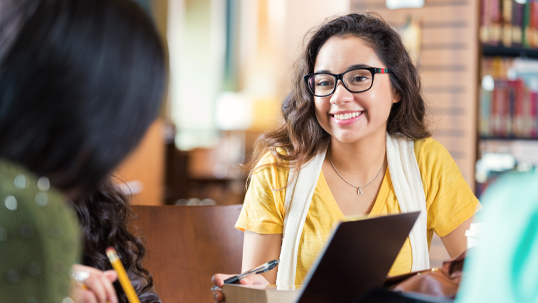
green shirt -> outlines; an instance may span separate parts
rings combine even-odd
[[[477,247],[470,250],[465,262],[464,275],[456,302],[460,303],[491,302],[538,302],[538,171],[529,173],[511,173],[502,177],[488,188],[481,199],[484,209],[478,215],[481,222],[485,223],[485,230],[478,242]]]
[[[75,215],[64,201],[63,196],[57,191],[51,188],[47,178],[38,178],[21,167],[0,158],[0,301],[5,302],[43,303],[60,302],[70,294],[71,284],[70,274],[72,265],[78,261],[80,253],[79,231]]]

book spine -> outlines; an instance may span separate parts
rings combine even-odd
[[[523,122],[522,131],[522,137],[526,138],[530,138],[531,136],[531,132],[532,122],[530,98],[531,92],[528,88],[525,87],[522,109],[522,118]]]
[[[525,92],[526,88],[523,80],[519,79],[514,81],[515,91],[515,99],[513,121],[512,119],[513,124],[512,133],[513,131],[513,136],[518,137],[524,137],[524,116],[523,118],[524,110],[523,111],[524,104]]]
[[[531,8],[531,4],[530,0],[523,4],[523,14],[522,31],[523,29],[522,36],[522,43],[524,47],[529,47],[531,46],[530,41],[531,35],[530,24]]]
[[[491,125],[491,129],[493,136],[501,137],[501,114],[504,101],[504,95],[506,91],[504,81],[500,80],[495,81],[495,86],[491,103],[491,116],[490,121]]]
[[[531,134],[531,138],[538,138],[538,124],[536,120],[538,119],[538,103],[537,105],[538,99],[538,93],[533,91],[531,91],[530,96],[530,104],[531,108],[530,112],[531,112],[530,116],[531,122],[531,130],[530,128]]]
[[[502,42],[504,46],[509,47],[512,45],[512,0],[502,0],[502,19],[503,23],[502,32]]]
[[[517,47],[521,47],[522,45],[522,37],[523,17],[523,12],[524,4],[518,3],[516,2],[512,2],[512,44]]]
[[[531,16],[531,20],[532,26],[531,24],[532,38],[532,47],[538,47],[538,1],[534,0],[531,3],[531,11],[532,9]]]
[[[504,118],[503,137],[514,137],[514,124],[515,110],[517,94],[516,85],[515,81],[508,81],[507,86],[507,101],[505,107],[504,113],[503,114]]]
[[[491,104],[492,92],[482,89],[480,91],[480,101],[481,99],[480,106],[480,135],[483,136],[488,137],[492,135],[491,130],[490,122],[491,112]]]
[[[481,13],[480,34],[480,41],[485,44],[489,43],[490,32],[491,20],[491,11],[490,7],[491,3],[489,0],[482,0],[481,3]]]

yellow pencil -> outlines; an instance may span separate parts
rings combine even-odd
[[[106,253],[115,271],[117,272],[119,281],[126,295],[129,302],[132,303],[140,303],[139,299],[134,289],[120,260],[114,248],[110,247],[106,249]]]

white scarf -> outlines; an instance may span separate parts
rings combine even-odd
[[[414,141],[400,135],[391,136],[387,133],[386,143],[388,167],[395,194],[402,212],[421,211],[420,215],[409,236],[412,250],[412,272],[429,268],[429,259],[427,237],[427,215],[425,195],[420,173],[414,151]],[[276,284],[280,286],[294,285],[295,281],[298,249],[304,224],[321,170],[326,151],[318,153],[318,154],[301,168],[296,176],[296,181],[286,189],[285,208],[286,212],[284,221],[283,236]],[[296,169],[290,169],[289,176],[294,176]]]

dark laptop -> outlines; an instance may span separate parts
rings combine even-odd
[[[419,212],[412,212],[400,214],[383,216],[355,221],[348,221],[339,223],[329,240],[324,251],[313,265],[304,282],[304,287],[297,303],[338,302],[353,302],[373,288],[382,286],[391,267],[418,217]]]

